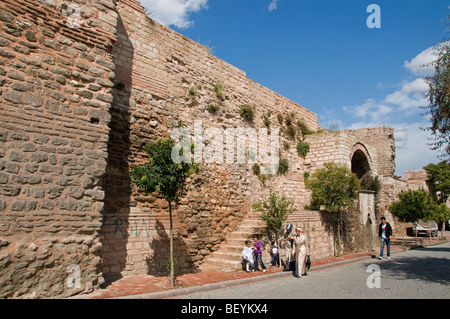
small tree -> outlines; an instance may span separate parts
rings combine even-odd
[[[445,226],[444,224],[450,217],[450,209],[445,205],[450,195],[450,163],[443,161],[437,164],[433,164],[431,163],[424,167],[428,174],[429,180],[432,184],[432,190],[433,196],[439,205],[436,209],[432,219],[441,224],[441,231],[443,232]]]
[[[405,222],[417,223],[420,219],[427,219],[431,217],[433,213],[437,206],[430,195],[424,190],[408,190],[398,194],[397,196],[399,200],[392,203],[389,207],[389,211],[395,216],[401,220]],[[415,243],[417,246],[417,228],[416,226],[415,239]]]
[[[266,224],[269,231],[275,234],[276,240],[278,243],[279,233],[283,224],[286,220],[288,216],[293,210],[293,202],[288,198],[284,195],[280,196],[271,190],[268,198],[260,201],[253,204],[253,209],[262,213],[261,218]]]
[[[450,42],[448,37],[439,44],[435,46],[436,50],[435,54],[437,57],[435,61],[431,64],[435,70],[434,74],[425,78],[429,88],[426,96],[429,102],[428,106],[424,107],[429,115],[431,125],[425,129],[429,130],[434,137],[434,142],[430,146],[432,150],[441,150],[443,159],[444,158],[450,159],[450,113],[449,115],[450,101]],[[447,20],[444,24],[450,25],[450,14],[447,14]]]
[[[430,181],[432,184],[432,188],[433,194],[435,198],[438,203],[446,203],[448,198],[450,195],[450,163],[446,162],[447,161],[443,161],[437,164],[433,164],[431,163],[424,167],[428,174]]]
[[[176,202],[185,192],[186,188],[186,180],[192,173],[200,171],[198,164],[192,164],[186,161],[179,163],[175,163],[172,159],[172,150],[175,144],[174,140],[168,139],[158,139],[157,143],[151,146],[146,145],[145,148],[149,156],[149,162],[138,166],[132,167],[130,174],[132,178],[132,182],[144,190],[146,195],[153,192],[157,191],[162,194],[169,205],[170,229],[170,280],[173,288],[174,285],[173,229],[172,214],[172,202]]]
[[[306,188],[312,191],[312,195],[310,208],[315,209],[319,209],[322,207],[327,211],[331,213],[337,214],[337,236],[338,248],[340,245],[340,224],[341,212],[353,208],[355,199],[357,199],[360,188],[360,182],[356,175],[351,172],[347,167],[332,163],[325,163],[323,168],[317,170],[310,176],[306,176],[305,183]]]
[[[436,206],[433,211],[432,215],[429,218],[429,220],[433,220],[441,225],[441,236],[443,236],[443,232],[445,227],[445,222],[450,219],[450,210],[445,203],[440,203],[442,204],[436,204]]]

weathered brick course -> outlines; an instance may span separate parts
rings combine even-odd
[[[104,71],[91,59],[94,54],[110,69],[112,61],[109,53],[115,38],[114,34],[116,14],[111,12],[110,26],[99,22],[97,27],[70,28],[66,23],[63,1],[39,1],[5,0],[0,3],[0,122],[1,131],[0,146],[1,151],[0,166],[0,236],[1,240],[0,297],[44,297],[67,296],[96,288],[102,283],[99,234],[103,196],[100,178],[104,172],[109,130],[109,102],[104,102],[96,107],[84,102],[94,98],[94,93],[107,95],[110,88],[108,73]],[[81,268],[82,287],[69,288],[66,282],[69,266],[74,264]],[[84,25],[95,24],[96,15],[88,10],[95,3],[101,5],[97,0],[84,1]],[[90,87],[78,81],[91,77],[91,69],[100,82]],[[77,89],[86,93],[77,95]],[[78,108],[86,112],[74,112]]]

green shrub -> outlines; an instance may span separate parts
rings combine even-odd
[[[195,85],[192,85],[189,89],[189,94],[192,98],[193,97],[196,95],[197,91],[197,89]]]
[[[300,120],[297,121],[297,126],[302,133],[303,137],[304,135],[313,134],[314,132],[315,131],[310,130],[304,122]]]
[[[285,122],[287,126],[291,126],[293,121],[293,119],[291,115],[290,114],[286,114],[285,117]]]
[[[241,117],[245,120],[249,122],[253,121],[255,115],[254,114],[254,106],[246,105],[242,105],[239,112]]]
[[[211,113],[215,113],[217,110],[218,112],[219,106],[211,104],[210,104],[206,106],[207,111],[209,111]]]
[[[296,129],[294,125],[291,124],[287,126],[286,131],[287,137],[290,139],[295,139],[296,133]]]
[[[264,113],[262,114],[262,118],[265,126],[268,128],[269,128],[270,124],[270,118],[269,120],[270,114],[270,112],[266,114]]]
[[[297,151],[300,156],[305,157],[309,153],[310,147],[308,143],[303,141],[299,141],[297,144]]]
[[[224,98],[223,97],[223,91],[224,87],[222,83],[218,82],[217,82],[214,87],[214,92],[215,92],[217,97],[220,99]]]
[[[286,141],[284,141],[283,146],[284,144],[284,149],[287,150],[290,148],[290,143]]]
[[[287,159],[280,159],[279,161],[278,174],[283,174],[287,172],[289,167],[289,163]]]
[[[378,178],[378,176],[373,177],[370,173],[366,173],[361,179],[360,181],[361,183],[361,189],[364,190],[369,190],[374,191],[378,194],[381,188],[381,184]]]
[[[255,163],[252,167],[253,172],[255,175],[259,175],[260,173],[260,168],[259,164]]]
[[[279,124],[282,124],[283,122],[283,115],[279,113],[278,112],[277,117]]]

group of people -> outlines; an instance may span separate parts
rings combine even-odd
[[[303,233],[302,227],[296,227],[294,231],[292,224],[288,224],[283,237],[280,241],[280,246],[285,252],[284,258],[285,270],[287,271],[294,270],[294,276],[300,278],[301,276],[306,274],[306,264],[310,254],[307,238]],[[261,267],[264,273],[267,269],[262,259],[262,255],[261,242],[258,235],[253,236],[254,246],[251,248],[251,241],[247,240],[243,249],[241,256],[241,259],[245,262],[247,272],[258,270],[258,263]],[[276,241],[272,241],[271,250],[272,257],[271,266],[281,265],[279,245]]]
[[[302,227],[296,227],[294,231],[292,224],[287,224],[283,238],[280,241],[280,246],[284,251],[284,257],[285,271],[293,271],[295,277],[299,278],[306,274],[307,266],[307,261],[310,257],[310,252],[307,238],[303,233]],[[251,241],[247,240],[242,252],[241,257],[246,266],[246,272],[258,270],[258,264],[260,264],[263,272],[266,272],[267,269],[262,259],[262,245],[258,235],[253,235],[253,247],[251,247]],[[392,234],[392,227],[386,222],[386,218],[382,216],[378,235],[381,240],[380,259],[383,259],[385,245],[387,248],[387,258],[390,259],[390,238]],[[272,258],[270,266],[281,265],[278,243],[272,240],[271,250]]]

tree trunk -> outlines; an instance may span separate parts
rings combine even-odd
[[[340,238],[341,237],[340,230],[340,212],[337,212],[338,216],[337,225],[337,253],[336,255],[337,257],[340,256],[340,251],[341,247]]]
[[[418,222],[416,222],[415,225],[415,244],[417,247],[417,241],[418,231],[417,227],[418,229]]]
[[[173,249],[173,231],[172,212],[172,208],[170,200],[169,203],[169,207],[170,227],[170,282],[173,288],[175,286],[174,279],[174,268]]]
[[[428,225],[427,223],[429,229],[429,233],[430,245],[432,244],[432,228],[431,223],[432,222],[428,221]]]

